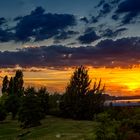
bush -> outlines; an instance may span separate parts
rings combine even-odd
[[[59,105],[62,98],[62,95],[58,94],[60,93],[57,93],[49,95],[49,103],[48,101],[49,107],[49,115],[61,116],[60,115],[60,110]]]
[[[27,96],[23,97],[20,110],[19,111],[19,117],[18,119],[21,123],[21,127],[25,128],[37,126],[41,124],[40,121],[42,119],[46,116],[45,115],[42,108],[41,107],[41,103],[39,99],[38,101],[38,97],[29,95],[30,96]]]
[[[14,95],[9,95],[6,100],[4,105],[8,113],[10,113],[8,112],[12,113],[12,119],[16,119],[15,118],[19,110],[20,104],[20,98]]]
[[[2,121],[6,119],[7,114],[5,108],[4,109],[3,105],[0,104],[0,121]]]

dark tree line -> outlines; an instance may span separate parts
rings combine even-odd
[[[98,82],[94,82],[93,88],[91,88],[91,80],[89,79],[88,70],[84,67],[82,66],[77,68],[74,72],[66,89],[66,91],[63,95],[57,94],[49,94],[46,89],[46,88],[43,87],[37,90],[33,87],[24,88],[23,83],[24,85],[23,74],[21,70],[16,71],[16,72],[15,76],[10,78],[10,81],[6,75],[3,79],[2,90],[2,96],[0,99],[0,121],[5,119],[7,113],[8,114],[12,114],[12,119],[15,119],[17,117],[23,128],[30,127],[32,127],[40,124],[40,120],[44,118],[47,115],[56,115],[62,117],[66,117],[76,119],[84,119],[89,120],[93,119],[94,114],[101,112],[103,108],[104,99],[102,95],[103,91],[104,91],[104,87],[101,82],[101,80]]]
[[[21,70],[17,70],[15,76],[10,78],[10,81],[6,75],[3,79],[2,88],[2,96],[0,99],[0,120],[4,120],[5,119],[7,114],[11,113],[12,115],[12,119],[15,119],[17,115],[19,121],[21,122],[21,126],[25,128],[35,126],[40,124],[40,120],[43,118],[44,118],[48,111],[48,98],[49,96],[47,91],[45,87],[44,89],[43,87],[37,90],[36,91],[34,87],[29,87],[25,89],[24,88],[23,84],[24,84],[23,76],[23,72]]]

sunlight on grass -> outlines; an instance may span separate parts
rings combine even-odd
[[[19,127],[19,123],[17,121],[7,120],[0,124],[0,140],[15,140],[19,139],[18,136],[18,135],[23,133],[29,131],[30,133],[23,137],[22,136],[22,140],[28,140],[26,139],[33,140],[55,140],[59,139],[64,140],[83,140],[84,138],[87,139],[87,140],[92,138],[94,140],[95,134],[94,136],[94,131],[96,128],[96,123],[92,121],[76,121],[69,119],[63,119],[50,116],[46,117],[42,122],[42,125],[40,126],[28,129],[22,129]]]

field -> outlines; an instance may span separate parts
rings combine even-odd
[[[58,139],[65,140],[94,140],[95,134],[94,134],[96,127],[97,123],[92,121],[76,121],[68,119],[63,119],[50,116],[47,117],[42,121],[42,125],[40,126],[28,129],[21,129],[17,120],[14,120],[14,121],[9,118],[7,118],[4,122],[0,123],[0,140],[60,140]],[[25,136],[22,136],[23,135]]]

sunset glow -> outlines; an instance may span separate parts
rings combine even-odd
[[[99,68],[87,67],[87,68],[89,71],[90,78],[92,79],[92,84],[93,86],[93,82],[98,81],[101,77],[102,81],[102,84],[105,84],[106,88],[106,93],[110,94],[111,95],[121,96],[124,95],[129,96],[136,95],[140,95],[140,68],[138,65],[137,67],[129,68],[118,68],[120,67],[112,68]],[[35,86],[37,87],[46,86],[49,91],[54,92],[56,91],[61,93],[65,91],[65,87],[67,86],[67,82],[68,83],[72,73],[74,70],[74,68],[56,69],[52,68],[53,69],[45,68],[23,68],[25,84],[25,86]],[[13,75],[15,71],[14,70],[9,68],[10,69],[1,69],[1,73],[0,74],[2,77],[7,74],[9,75],[9,77]],[[17,69],[16,67],[15,70]]]

